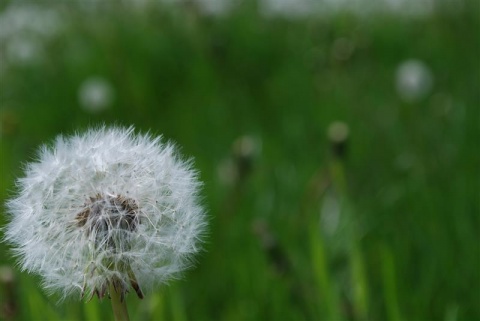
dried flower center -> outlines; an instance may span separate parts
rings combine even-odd
[[[140,221],[138,210],[138,206],[135,200],[119,195],[114,196],[98,194],[86,201],[82,210],[76,216],[76,225],[81,228],[85,229],[86,235],[90,237],[94,243],[96,251],[104,251],[103,263],[108,269],[115,270],[128,274],[131,286],[133,287],[139,297],[143,299],[143,294],[138,285],[138,283],[130,267],[130,262],[126,259],[116,259],[116,254],[130,250],[130,245],[131,233],[135,231]],[[114,286],[121,293],[122,301],[128,287],[117,279],[107,280],[107,283],[98,288],[94,289],[94,293],[100,298],[104,296],[108,287],[108,282],[111,282]],[[93,274],[96,269],[92,268],[91,273]]]
[[[133,199],[123,197],[119,195],[115,196],[103,196],[99,193],[94,197],[90,197],[87,201],[83,210],[76,215],[77,225],[80,227],[88,226],[86,231],[89,236],[92,233],[100,234],[108,237],[112,231],[116,230],[133,232],[135,230],[139,222],[138,213],[138,207],[136,203]]]

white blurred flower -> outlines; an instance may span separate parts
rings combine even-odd
[[[333,121],[329,126],[327,130],[327,135],[331,142],[336,143],[341,143],[345,142],[348,138],[350,130],[349,131],[349,127],[345,122],[339,121]]]
[[[350,130],[348,125],[341,121],[334,121],[328,126],[327,133],[329,139],[334,157],[345,158],[347,151],[347,146],[349,135]]]
[[[143,292],[167,281],[191,265],[191,256],[199,251],[198,244],[205,227],[204,210],[198,203],[197,195],[200,184],[196,172],[192,170],[190,161],[185,162],[180,159],[173,145],[147,135],[135,135],[131,128],[102,128],[69,137],[58,136],[52,148],[43,146],[39,152],[37,161],[27,165],[25,176],[17,181],[18,195],[6,203],[10,219],[6,228],[5,239],[14,245],[15,253],[19,258],[22,269],[42,275],[44,287],[50,291],[61,291],[63,297],[74,294],[90,297],[96,294],[100,299],[107,295],[109,286],[113,285],[123,297],[131,286],[139,297],[143,297]]]
[[[78,91],[78,95],[79,103],[81,107],[90,112],[99,112],[104,110],[110,107],[113,102],[114,98],[114,92],[113,88],[109,82],[105,78],[94,76],[85,80],[81,85]]]
[[[17,2],[13,2],[2,12],[0,12],[0,43],[4,44],[6,63],[10,63],[16,65],[35,63],[41,60],[45,43],[57,35],[62,29],[64,24],[58,12],[51,8],[47,8],[31,4],[20,4]]]
[[[262,12],[267,15],[278,15],[293,18],[298,17],[302,17],[311,14],[314,9],[314,2],[307,0],[263,0],[259,2]]]
[[[20,4],[13,2],[0,15],[0,39],[3,39],[17,36],[19,34],[31,34],[43,37],[51,37],[56,35],[63,26],[63,22],[58,12],[53,9],[30,4]]]
[[[426,97],[432,89],[433,83],[433,75],[427,65],[421,61],[413,59],[412,60],[408,60],[400,64],[397,69],[395,79],[397,92],[402,99],[407,102],[416,102]]]
[[[6,42],[6,53],[5,55],[8,62],[17,65],[27,65],[35,63],[41,60],[43,56],[43,46],[37,39],[29,37],[19,37]]]

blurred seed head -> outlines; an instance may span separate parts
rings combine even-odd
[[[401,99],[407,102],[411,103],[420,101],[428,95],[432,88],[434,79],[431,70],[423,61],[412,59],[403,62],[397,67],[395,78],[395,83],[397,92]]]
[[[36,63],[40,62],[44,56],[44,49],[45,45],[49,40],[58,35],[65,25],[56,9],[39,6],[31,3],[27,4],[19,2],[11,2],[2,13],[0,11],[0,43],[4,44],[4,54],[5,64],[21,65]]]
[[[337,157],[342,158],[346,156],[346,152],[347,144],[349,136],[349,128],[347,124],[343,122],[339,121],[335,121],[330,124],[327,131],[327,135],[330,141],[333,154]]]
[[[250,170],[254,159],[260,151],[260,147],[257,141],[251,136],[242,136],[235,141],[232,146],[232,154],[239,168],[240,174],[244,174]]]
[[[231,153],[230,157],[221,163],[218,168],[218,173],[220,181],[226,185],[232,185],[245,179],[249,174],[253,167],[253,163],[261,151],[261,145],[257,139],[251,136],[246,135],[240,137],[233,142],[231,149]]]
[[[267,16],[280,16],[288,18],[300,18],[310,15],[314,9],[314,2],[307,0],[264,0],[259,2],[261,12]]]
[[[79,88],[78,93],[78,98],[80,106],[87,111],[93,113],[97,113],[102,111],[108,108],[112,105],[114,98],[114,90],[112,86],[109,81],[102,77],[94,76],[87,79],[83,82]]]
[[[29,65],[37,63],[41,61],[43,57],[43,46],[41,42],[36,38],[29,36],[21,36],[10,40],[6,43],[6,47],[5,51],[6,61],[11,64],[21,66]]]
[[[4,11],[0,13],[0,38],[2,40],[16,37],[20,34],[29,34],[44,38],[49,38],[58,34],[64,25],[59,13],[52,7],[39,6],[31,3],[29,4],[16,2],[12,2]]]
[[[123,3],[125,5],[129,6],[129,8],[131,8],[139,10],[143,10],[149,7],[152,2],[151,0],[124,0]]]

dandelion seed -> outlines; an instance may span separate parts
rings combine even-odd
[[[38,160],[27,165],[25,176],[18,180],[18,195],[7,202],[10,221],[6,228],[5,239],[12,244],[23,270],[39,274],[43,279],[43,285],[47,291],[60,291],[64,297],[74,294],[89,300],[94,294],[100,298],[118,293],[121,303],[127,292],[132,290],[141,298],[153,288],[169,280],[191,265],[193,255],[199,251],[199,242],[205,227],[204,210],[198,203],[197,195],[200,184],[190,162],[181,160],[173,145],[147,135],[136,135],[131,128],[103,128],[90,130],[84,134],[67,137],[59,136],[52,148],[42,147],[38,155]]]

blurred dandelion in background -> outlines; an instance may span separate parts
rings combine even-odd
[[[410,103],[417,102],[425,98],[430,92],[432,88],[434,79],[431,70],[423,61],[412,59],[403,62],[397,67],[395,78],[395,83],[397,92],[401,99]]]
[[[40,62],[44,57],[44,48],[45,44],[56,36],[64,29],[65,23],[61,18],[59,12],[53,7],[38,6],[34,4],[20,4],[13,2],[2,12],[0,12],[0,47],[4,52],[5,63],[10,64],[23,66]]]
[[[32,37],[28,36],[21,37],[15,38],[7,42],[6,47],[6,60],[15,65],[25,65],[34,64],[40,62],[44,54],[43,50],[42,45],[37,38]]]
[[[349,136],[350,131],[349,127],[345,122],[339,121],[333,121],[329,126],[327,130],[327,135],[331,144],[332,150],[335,156],[341,158],[345,157],[346,151],[346,146]]]
[[[109,81],[102,77],[98,76],[93,76],[86,79],[80,86],[78,92],[78,98],[80,106],[85,110],[92,113],[97,113],[109,108],[112,104],[114,100],[114,90],[112,86]]]
[[[261,143],[260,138],[248,135],[244,135],[236,139],[233,143],[231,149],[231,155],[220,163],[217,169],[219,180],[222,184],[229,186],[233,185],[245,179],[252,169],[254,160],[258,158],[261,152]]]

